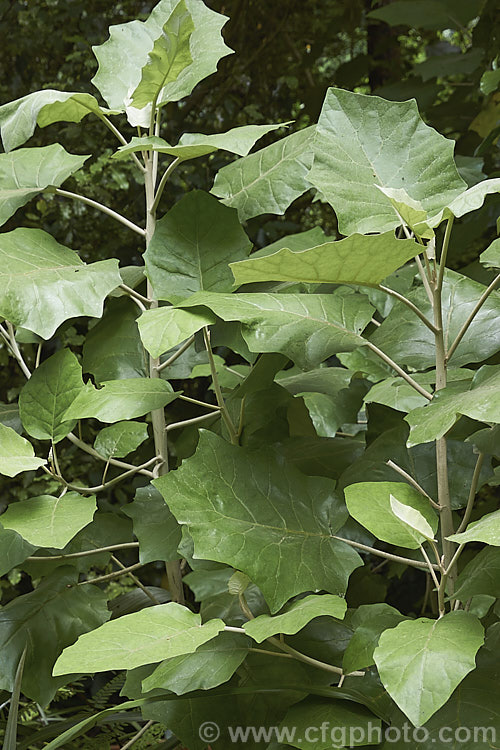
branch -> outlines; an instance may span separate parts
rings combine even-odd
[[[428,319],[422,311],[407,298],[401,294],[396,291],[382,285],[378,285],[376,288],[397,299],[407,306],[411,310],[415,313],[426,326],[434,333],[436,333],[436,329],[432,322]]]
[[[128,477],[140,472],[141,470],[146,469],[159,461],[159,457],[155,456],[140,466],[134,467],[114,478],[97,486],[89,487],[83,487],[66,481],[60,473],[54,474],[44,467],[45,471],[61,483],[67,488],[82,493],[98,493],[120,482]],[[56,455],[54,451],[54,459]]]
[[[432,395],[422,387],[407,373],[395,362],[387,355],[370,341],[366,340],[367,346],[387,364],[391,367],[410,385],[421,395],[427,399],[432,400]]]
[[[154,473],[144,468],[139,468],[131,464],[113,458],[107,459],[99,454],[94,448],[78,438],[73,433],[69,433],[66,437],[75,445],[90,455],[106,463],[107,462],[112,465],[121,468],[131,470],[133,469],[139,473],[150,478],[154,478]]]
[[[131,571],[127,569],[115,555],[111,555],[112,561],[120,568],[122,572],[126,571],[127,574],[140,590],[156,605],[161,604],[161,603],[142,583]]]
[[[109,574],[82,581],[73,585],[79,586],[83,585],[103,582],[110,581],[129,573],[143,566],[147,563],[140,562],[133,565],[123,569],[119,571],[115,571]]]
[[[122,145],[128,145],[128,142],[115,125],[104,115],[97,115],[106,125],[111,131],[115,135]],[[145,173],[145,166],[141,162],[133,151],[130,155],[134,162],[141,172]]]
[[[437,288],[440,292],[442,288],[447,257],[452,228],[453,228],[454,216],[448,218],[444,237],[442,247],[440,260],[439,267],[439,272],[437,282]]]
[[[201,401],[200,400],[182,395],[181,394],[178,398],[187,402],[209,409],[216,411],[220,411],[220,406]]]
[[[214,359],[210,341],[210,333],[209,329],[206,325],[203,329],[203,333],[205,344],[207,350],[214,389],[216,396],[217,402],[220,408],[223,420],[228,430],[230,437],[232,443],[238,445],[239,441],[237,431],[233,423],[224,401],[219,383]]]
[[[457,335],[454,341],[446,353],[445,361],[448,362],[451,358],[456,349],[473,321],[474,318],[489,296],[500,283],[500,273],[491,283],[483,293]]]
[[[468,524],[471,517],[480,476],[481,471],[484,460],[484,453],[480,452],[477,459],[472,479],[467,503],[465,513],[459,526],[455,533],[460,533],[464,531]]]
[[[428,494],[414,478],[401,467],[391,460],[386,461],[386,465],[393,469],[403,477],[418,491],[425,497],[428,499],[431,504],[435,509],[440,510],[441,506],[432,499]]]
[[[144,237],[145,235],[145,230],[127,219],[117,212],[109,208],[98,202],[84,196],[58,188],[55,189],[55,194],[65,197],[80,201],[102,212],[128,227],[130,229]]]
[[[159,365],[155,367],[156,372],[159,373],[173,363],[179,357],[184,353],[195,340],[195,336],[193,335],[187,339],[177,351],[172,354],[169,358]]]
[[[26,559],[29,561],[33,561],[62,560],[83,557],[90,556],[110,551],[110,552],[122,549],[135,548],[139,548],[139,542],[127,542],[129,543],[124,543],[73,553],[50,556],[31,556]]]
[[[7,321],[7,331],[0,324],[0,334],[9,348],[11,352],[17,361],[23,373],[28,380],[31,376],[31,373],[21,353],[15,337],[14,329],[11,323]]]
[[[163,175],[157,188],[153,204],[152,211],[156,211],[163,192],[165,186],[171,174],[181,161],[181,160],[178,156],[170,163]]]
[[[372,547],[347,539],[335,535],[331,535],[331,538],[341,541],[355,548],[387,559],[396,562],[401,563],[428,571],[428,564],[414,560],[382,551]],[[431,564],[434,570],[440,570],[439,566]]]
[[[211,412],[206,414],[174,423],[169,424],[166,428],[167,432],[177,429],[203,422],[214,417],[218,418],[219,414],[216,414],[213,412]],[[220,414],[220,409],[217,410]]]

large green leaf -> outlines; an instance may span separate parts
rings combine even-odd
[[[143,68],[146,64],[155,41],[160,35],[165,24],[178,4],[178,0],[160,0],[146,21],[142,22],[135,20],[131,22],[110,27],[110,37],[105,43],[93,48],[100,67],[92,80],[111,108],[123,111],[130,103],[131,94],[135,91],[141,80]],[[186,6],[193,20],[195,28],[190,40],[190,49],[193,63],[184,69],[173,83],[169,85],[165,93],[170,101],[176,101],[190,94],[195,85],[215,71],[219,60],[232,51],[224,44],[220,31],[228,18],[211,10],[198,0],[186,0]],[[128,115],[132,125],[139,124],[135,119],[138,113],[133,111]]]
[[[396,609],[385,603],[362,605],[356,609],[350,621],[350,625],[354,631],[343,657],[343,669],[347,673],[374,665],[373,653],[378,643],[381,633],[388,629],[393,628],[406,618]]]
[[[323,283],[354,284],[375,286],[417,254],[419,249],[414,240],[397,240],[392,231],[382,235],[367,236],[356,234],[339,241],[327,243],[298,252],[290,250],[286,246],[274,254],[230,264],[236,283],[241,284],[262,281],[298,281],[314,283]]]
[[[238,634],[223,632],[212,640],[202,645],[193,653],[174,657],[159,664],[151,674],[143,681],[142,686],[145,692],[157,688],[166,689],[179,695],[199,689],[208,690],[229,680],[248,654],[248,640]]]
[[[3,576],[33,553],[36,548],[36,546],[30,544],[17,533],[9,529],[4,529],[0,522],[0,576]]]
[[[498,238],[492,242],[484,252],[482,252],[479,259],[482,265],[483,265],[487,268],[500,268],[500,238]]]
[[[146,563],[159,560],[168,562],[178,558],[177,549],[181,541],[181,528],[166,504],[163,498],[156,488],[150,485],[136,489],[134,502],[124,507],[123,512],[133,520],[134,533],[139,541],[139,558],[142,563]]]
[[[68,492],[63,495],[56,497],[45,495],[10,504],[6,511],[1,517],[1,523],[4,528],[14,530],[29,543],[38,547],[48,547],[61,549],[83,528],[90,523],[97,508],[95,496],[84,497],[76,492]]]
[[[383,380],[372,387],[363,400],[367,403],[376,403],[383,404],[399,411],[408,412],[416,408],[427,404],[429,400],[422,396],[406,381],[400,377],[391,377]],[[474,371],[463,368],[453,368],[448,370],[448,382],[472,379]],[[415,381],[429,390],[429,386],[436,385],[436,375],[435,371],[417,373],[412,376]]]
[[[244,624],[245,632],[259,643],[270,637],[279,633],[290,634],[295,634],[315,617],[328,616],[340,619],[344,617],[347,607],[345,599],[334,595],[324,594],[320,596],[311,595],[287,605],[284,612],[273,617],[265,614],[260,615]]]
[[[81,637],[61,654],[54,668],[54,675],[59,675],[82,671],[88,673],[118,669],[129,669],[146,664],[158,662],[168,658],[194,652],[199,646],[215,637],[224,627],[224,623],[217,619],[201,624],[201,616],[174,602],[169,602],[118,618]]]
[[[27,440],[16,433],[13,429],[0,423],[0,474],[12,477],[24,471],[35,470],[46,463],[46,460],[35,457],[33,447]]]
[[[479,553],[474,556],[461,572],[457,579],[453,597],[465,602],[476,595],[487,595],[496,597],[500,597],[500,550],[496,547],[485,547]]]
[[[84,388],[81,367],[75,355],[68,349],[62,349],[47,359],[33,372],[32,376],[23,387],[19,399],[20,416],[25,430],[32,437],[43,440],[50,440],[56,443],[65,437],[74,427],[76,421],[63,421],[62,416],[76,396]]]
[[[266,134],[289,124],[289,122],[269,125],[249,125],[233,128],[224,133],[208,135],[197,133],[184,133],[176,146],[172,146],[163,139],[157,136],[133,137],[129,143],[119,148],[113,157],[117,159],[124,159],[131,153],[139,151],[151,150],[173,156],[183,161],[207,155],[219,150],[223,150],[243,156],[247,155],[256,142]]]
[[[422,618],[400,623],[396,628],[385,631],[380,637],[379,644],[374,653],[374,658],[384,687],[399,707],[415,726],[421,726],[444,704],[464,677],[475,668],[475,656],[484,639],[483,629],[478,619],[473,615],[464,611],[457,611],[448,614],[437,620]]]
[[[62,416],[66,419],[80,419],[93,417],[103,422],[116,422],[136,418],[156,409],[160,409],[172,401],[177,397],[169,383],[158,378],[132,378],[128,379],[107,381],[101,384],[102,388],[96,389],[89,381]]]
[[[495,179],[485,180],[469,188],[454,199],[442,210],[438,212],[436,216],[431,216],[429,222],[432,226],[436,226],[442,221],[450,216],[460,217],[468,213],[481,208],[487,195],[500,192],[500,178],[493,178]]]
[[[305,477],[292,466],[278,465],[269,452],[256,453],[231,445],[212,433],[200,430],[200,441],[195,456],[185,461],[181,468],[154,481],[179,522],[186,526],[194,541],[196,558],[209,559],[229,564],[246,573],[262,591],[272,611],[276,612],[291,597],[304,591],[321,589],[338,594],[345,591],[348,576],[359,564],[359,556],[345,545],[332,539],[331,533],[342,526],[346,518],[345,509],[335,496],[332,481],[317,477]]]
[[[99,116],[103,113],[94,96],[87,93],[66,92],[49,89],[35,92],[16,100],[0,106],[0,129],[4,150],[8,152],[26,142],[33,134],[37,124],[41,127],[45,127],[55,122],[63,121],[70,122],[80,122],[86,115],[93,113]]]
[[[348,511],[353,517],[379,539],[395,545],[411,549],[417,549],[423,541],[424,537],[417,538],[407,524],[395,515],[391,508],[391,496],[395,497],[400,503],[419,512],[435,533],[438,526],[438,517],[431,507],[428,500],[410,485],[399,482],[362,482],[350,485],[344,489]]]
[[[317,134],[314,144],[314,161],[308,179],[335,209],[341,234],[384,232],[397,227],[401,222],[389,199],[376,187],[404,188],[411,198],[420,202],[428,214],[435,214],[466,189],[466,183],[460,178],[453,159],[454,141],[447,139],[422,122],[415,101],[395,102],[338,89],[330,88],[327,93],[317,128]]]
[[[265,213],[284,214],[289,205],[311,187],[306,177],[312,162],[312,144],[316,127],[312,126],[293,134],[259,151],[234,162],[224,167],[218,172],[211,192],[223,200],[225,204],[237,209],[240,221]]]
[[[72,174],[79,169],[89,157],[69,154],[60,144],[54,144],[39,148],[20,149],[14,152],[4,154],[0,154],[0,225],[4,224],[16,211],[33,197],[50,186],[59,186]]]
[[[124,457],[133,451],[148,438],[148,432],[147,425],[143,422],[138,423],[129,421],[116,423],[103,429],[97,435],[94,443],[94,447],[100,455],[107,459],[114,457]]]
[[[464,532],[447,537],[449,539],[460,544],[464,544],[468,542],[482,542],[494,546],[500,546],[500,510],[485,515],[479,520],[469,524],[467,528]]]
[[[282,737],[287,744],[302,750],[336,750],[347,746],[352,747],[368,745],[368,738],[380,728],[382,721],[363,707],[349,701],[337,701],[312,697],[291,707],[282,721],[277,733],[282,729]]]
[[[77,586],[78,575],[75,569],[64,566],[56,569],[53,574],[45,578],[35,590],[12,600],[0,611],[0,647],[2,654],[2,668],[0,672],[0,689],[11,690],[18,661],[23,649],[27,646],[22,692],[28,697],[44,706],[50,702],[59,687],[67,682],[67,678],[54,679],[51,675],[53,665],[60,652],[82,633],[100,626],[110,616],[104,592],[94,586]]]
[[[233,279],[227,264],[232,260],[240,260],[247,256],[251,248],[250,241],[240,225],[235,211],[224,207],[210,194],[197,190],[186,194],[157,224],[154,235],[144,256],[147,275],[151,282],[156,298],[177,303],[197,291],[225,292],[233,289]]]
[[[405,504],[400,502],[392,494],[390,497],[390,508],[393,513],[407,528],[410,533],[420,545],[425,540],[429,541],[434,540],[434,532],[430,525],[420,511]]]
[[[146,357],[139,334],[136,320],[138,310],[134,303],[128,298],[108,300],[103,318],[87,333],[83,348],[83,372],[92,373],[98,382],[110,380],[143,377],[147,375]]]
[[[242,333],[251,351],[262,352],[280,352],[287,355],[300,367],[306,368],[315,366],[337,352],[350,351],[366,343],[361,334],[371,319],[373,310],[367,298],[343,287],[328,295],[306,295],[257,293],[249,294],[220,294],[198,293],[180,307],[206,306],[225,321],[242,321]]]
[[[429,329],[408,307],[397,301],[391,312],[369,339],[399,363],[403,363],[418,370],[422,370],[435,367],[435,347],[433,337],[429,335]],[[450,360],[451,367],[460,367],[473,362],[480,362],[497,353],[500,348],[500,328],[497,324],[500,313],[500,294],[494,290],[481,307]],[[445,340],[449,347],[472,312],[485,289],[483,285],[451,270],[446,270],[444,280],[442,298],[442,306]],[[408,298],[430,319],[432,319],[432,309],[424,289],[421,287],[407,294]]]
[[[445,388],[435,394],[432,400],[428,405],[414,409],[405,418],[411,427],[408,445],[412,446],[438,439],[444,435],[455,423],[461,415],[465,415],[474,420],[500,423],[500,367],[493,365],[485,365],[477,371],[472,380],[453,382]]]
[[[183,310],[172,307],[163,307],[145,311],[138,320],[140,335],[145,348],[153,357],[157,357],[175,347],[205,326],[215,323],[215,318],[211,313],[200,311]]]
[[[185,0],[179,0],[161,29],[161,33],[155,40],[146,62],[142,69],[141,79],[137,87],[130,97],[133,108],[141,109],[153,103],[157,105],[169,102],[168,90],[170,84],[174,84],[179,76],[193,61],[190,50],[190,40],[194,27],[193,19],[186,6]]]
[[[101,317],[103,308],[103,301],[107,294],[121,283],[117,260],[111,259],[86,265],[75,252],[57,242],[47,233],[38,229],[19,228],[0,236],[0,315],[17,325],[28,329],[48,340],[63,321],[73,317],[82,316]]]

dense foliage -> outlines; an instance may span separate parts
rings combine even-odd
[[[498,197],[500,77],[496,65],[498,22],[492,1],[396,0],[392,3],[296,2],[161,0],[157,6],[122,3],[51,2],[0,2],[0,22],[13,30],[1,52],[0,175],[0,355],[4,368],[0,414],[0,575],[0,701],[4,749],[25,748],[212,747],[325,748],[367,745],[425,750],[452,737],[452,747],[499,747],[500,515],[496,494],[499,478],[500,366]],[[234,739],[234,728],[262,727],[267,733]]]

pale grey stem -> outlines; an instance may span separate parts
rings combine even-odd
[[[378,285],[378,289],[395,298],[402,302],[404,304],[417,315],[424,324],[433,332],[437,331],[433,324],[418,307],[407,298],[403,295],[393,290],[388,287],[382,285]]]
[[[429,558],[423,546],[424,545],[420,545],[420,550],[426,562],[426,564],[430,572],[435,585],[437,590],[439,588],[439,584],[434,567]]]
[[[15,334],[13,326],[10,322],[6,321],[7,327],[7,332],[0,324],[0,333],[17,361],[23,373],[28,380],[31,376],[31,372],[26,363],[22,355],[16,340],[15,339]]]
[[[210,333],[209,329],[206,325],[203,329],[203,335],[208,356],[214,389],[216,396],[217,402],[220,408],[222,416],[230,437],[231,443],[238,445],[238,434],[225,404],[224,400],[218,379],[216,368],[210,341]]]
[[[32,561],[62,560],[83,557],[109,552],[125,549],[138,548],[139,546],[139,542],[128,542],[90,550],[86,550],[81,552],[50,556],[31,556],[26,559]]]
[[[64,484],[66,488],[82,493],[97,493],[102,491],[141,471],[141,470],[146,469],[159,461],[159,457],[154,457],[140,466],[135,467],[104,483],[91,487],[83,487],[66,481],[60,473],[56,474],[51,474],[54,478]],[[54,459],[56,459],[56,455],[54,451]]]
[[[122,145],[128,145],[127,141],[115,125],[104,115],[100,114],[99,117],[106,125],[110,130],[115,135]],[[141,162],[133,151],[130,155],[134,162],[141,172],[145,173],[145,166]]]
[[[427,399],[432,400],[432,394],[427,391],[422,387],[407,373],[395,362],[387,355],[370,341],[366,341],[366,345],[378,356],[391,367],[410,385],[421,395]]]
[[[143,302],[147,306],[149,306],[152,300],[136,291],[136,290],[124,284],[120,284],[120,288],[126,292],[130,296],[134,297],[139,300]]]
[[[178,398],[187,402],[209,409],[216,411],[220,411],[220,406],[212,404],[190,397],[184,395],[180,395]]]
[[[419,257],[418,254],[415,258],[424,287],[428,297],[432,304],[432,291],[424,268]]]
[[[179,157],[177,157],[171,162],[165,171],[163,175],[157,188],[154,200],[153,206],[153,210],[156,211],[163,192],[165,186],[172,173],[181,161]]]
[[[477,314],[490,295],[500,283],[500,273],[491,283],[483,293],[476,304],[474,308],[464,323],[452,344],[446,354],[445,359],[447,363],[451,358]]]
[[[193,335],[185,341],[179,349],[166,360],[155,368],[158,373],[160,372],[169,366],[181,356],[191,345],[195,341],[195,336]]]
[[[121,750],[127,750],[135,744],[145,733],[154,723],[154,720],[150,720],[124,745],[122,746]]]
[[[357,542],[334,535],[330,537],[340,541],[341,541],[353,547],[392,561],[405,564],[419,569],[428,570],[427,564],[380,550]],[[438,565],[433,565],[435,570],[439,570]]]
[[[102,204],[87,197],[58,188],[56,188],[54,192],[58,195],[80,201],[108,215],[142,236],[145,236],[145,230],[132,222],[117,212]]]

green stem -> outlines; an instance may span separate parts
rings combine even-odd
[[[422,387],[407,373],[395,362],[387,355],[370,341],[366,340],[366,345],[380,358],[391,367],[410,385],[421,395],[427,399],[432,401],[432,394],[427,391]]]
[[[435,326],[433,324],[418,307],[407,298],[403,295],[389,288],[379,284],[376,288],[397,299],[407,306],[411,310],[415,313],[426,326],[434,333],[436,332]]]
[[[102,491],[119,483],[125,479],[138,473],[143,469],[147,469],[159,460],[156,456],[140,466],[131,469],[108,481],[92,487],[83,487],[66,481],[59,472],[54,474],[45,469],[52,477],[63,484],[68,489],[87,494],[94,494]],[[54,460],[56,457],[55,451],[53,451]],[[56,471],[58,470],[58,466],[55,461]]]
[[[480,476],[484,460],[484,453],[480,452],[477,459],[472,479],[466,507],[464,515],[456,533],[462,533],[466,528],[470,520],[472,513],[476,494]]]
[[[169,366],[188,349],[195,340],[195,336],[193,335],[188,339],[186,340],[178,350],[156,368],[157,373],[159,373],[163,370]]]
[[[203,327],[203,334],[209,361],[213,384],[216,397],[221,413],[223,419],[230,436],[231,443],[237,445],[239,442],[238,437],[238,433],[233,423],[224,401],[218,378],[214,359],[210,341],[210,332],[208,327]]]
[[[169,472],[168,455],[168,434],[166,428],[164,407],[151,412],[155,452],[160,457],[160,461],[155,468],[155,477],[161,476]],[[156,226],[156,214],[154,206],[156,175],[156,165],[155,154],[150,153],[146,161],[145,184],[146,210],[146,227],[145,236],[147,249],[154,234]],[[181,569],[179,560],[174,560],[166,563],[166,571],[170,593],[173,601],[184,604],[184,590]],[[149,369],[151,378],[160,378],[161,374],[158,369],[160,365],[160,359],[149,356]],[[147,289],[147,297],[151,300],[150,309],[158,308],[158,302],[155,297],[153,288],[148,278]],[[160,127],[158,120],[156,119],[156,128]]]
[[[387,460],[385,464],[398,473],[403,477],[418,491],[425,497],[427,498],[430,503],[435,509],[440,510],[439,504],[435,502],[414,478],[397,464],[391,460]]]
[[[147,469],[141,469],[131,464],[113,458],[107,459],[99,454],[94,448],[80,439],[72,433],[68,433],[67,437],[74,445],[90,455],[104,462],[109,462],[110,464],[119,468],[133,470],[140,474],[147,476],[149,478],[154,478],[154,473]]]
[[[32,561],[62,560],[83,557],[90,556],[107,552],[111,552],[123,549],[139,548],[139,542],[126,542],[128,543],[123,543],[74,553],[50,556],[31,556],[26,559]]]
[[[110,130],[117,138],[122,145],[127,145],[127,141],[122,134],[109,118],[102,114],[98,115],[98,116],[106,125]],[[138,158],[135,153],[129,154],[141,172],[145,172],[145,167]]]
[[[215,418],[217,419],[219,415],[212,412],[203,415],[181,421],[167,425],[166,429],[168,433],[173,430],[197,424],[204,421]],[[218,411],[220,412],[220,408]]]
[[[111,557],[112,561],[123,571],[127,571],[127,574],[136,585],[155,605],[162,604],[142,583],[130,570],[127,570],[126,566],[114,555],[112,553]]]
[[[99,583],[108,581],[113,580],[127,574],[144,566],[146,564],[139,562],[132,565],[121,570],[112,572],[112,573],[101,576],[96,577],[82,581],[73,585],[79,586],[89,584]]]
[[[439,272],[437,282],[437,288],[441,294],[443,284],[445,268],[446,268],[446,263],[450,240],[453,226],[454,217],[452,216],[448,218],[445,231],[441,253],[439,265]]]
[[[158,206],[160,200],[165,186],[169,178],[174,170],[178,165],[181,161],[179,157],[177,157],[170,163],[168,167],[165,171],[157,188],[153,205],[153,210],[156,210]]]
[[[60,196],[77,200],[98,210],[113,218],[141,236],[145,236],[146,231],[117,212],[104,205],[85,196],[58,188],[56,188],[54,193]]]
[[[332,535],[331,538],[341,541],[355,548],[395,562],[405,564],[419,569],[428,570],[428,565],[424,563],[380,550],[361,543],[334,535]],[[431,564],[434,570],[440,570],[439,566]]]
[[[452,344],[446,354],[446,363],[450,360],[453,354],[479,311],[490,295],[500,283],[500,273],[491,283],[483,293],[476,304],[474,308],[464,323]]]

